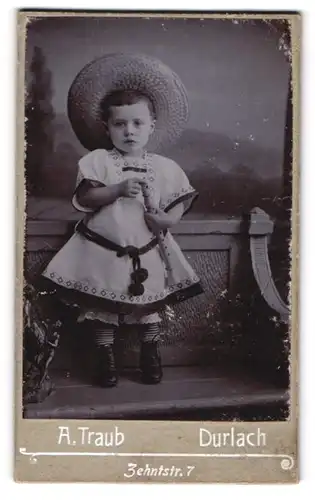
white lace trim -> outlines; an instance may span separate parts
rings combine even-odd
[[[89,310],[81,313],[78,319],[79,322],[83,322],[85,320],[95,320],[100,321],[105,323],[109,323],[118,326],[119,324],[119,315],[114,313],[99,311],[95,311]],[[129,315],[124,315],[123,323],[128,325],[135,324],[144,324],[157,323],[162,321],[158,313],[155,313],[139,317],[131,314]]]
[[[140,296],[133,296],[126,293],[116,292],[93,286],[61,276],[57,273],[52,271],[50,272],[46,269],[42,274],[56,283],[68,289],[72,289],[80,291],[90,295],[106,299],[115,302],[138,305],[149,304],[163,300],[169,295],[173,293],[182,291],[199,282],[200,281],[197,275],[195,274],[190,278],[184,279],[173,285],[169,286],[159,293],[145,293]]]

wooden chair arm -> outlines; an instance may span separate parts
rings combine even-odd
[[[257,283],[263,297],[269,306],[277,312],[283,321],[288,322],[290,313],[290,310],[287,304],[282,300],[274,282],[271,271],[268,253],[268,237],[273,231],[273,223],[268,215],[262,210],[258,208],[254,208],[250,214],[250,224],[249,228],[250,246],[252,268]]]

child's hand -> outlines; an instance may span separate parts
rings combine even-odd
[[[166,213],[163,210],[157,209],[155,213],[145,212],[145,220],[148,226],[151,230],[152,232],[156,234],[169,228],[173,225],[174,222],[172,218]]]
[[[141,189],[141,180],[136,178],[132,178],[121,182],[119,185],[120,189],[120,195],[123,196],[131,198],[135,198],[140,193]]]

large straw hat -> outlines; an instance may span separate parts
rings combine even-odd
[[[156,113],[156,128],[150,139],[148,148],[155,150],[169,142],[173,142],[180,134],[188,118],[188,103],[186,91],[179,77],[169,68],[155,58],[140,54],[113,53],[97,59],[85,66],[76,77],[70,88],[68,98],[68,115],[75,133],[84,147],[89,150],[109,147],[104,125],[101,120],[100,109],[100,104],[105,95],[116,90],[137,90],[143,92],[153,103]]]

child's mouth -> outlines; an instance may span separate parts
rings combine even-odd
[[[125,143],[130,145],[138,143],[136,141],[132,139],[129,139],[125,141]]]

